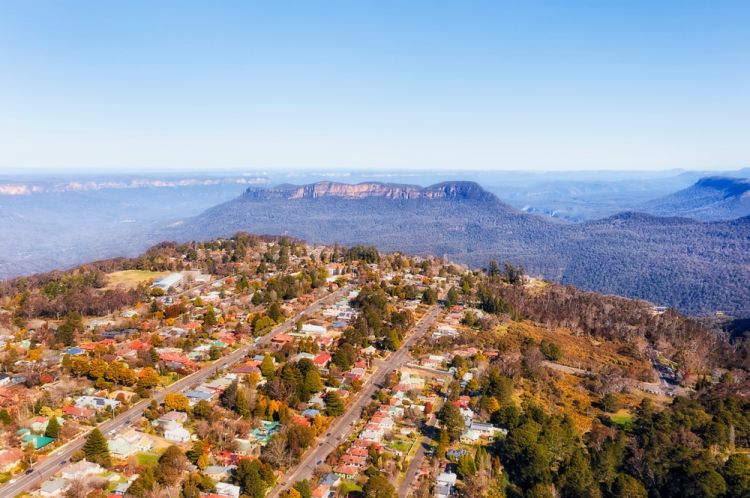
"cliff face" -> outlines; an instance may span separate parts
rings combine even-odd
[[[485,200],[494,199],[493,195],[474,182],[446,182],[425,187],[410,185],[369,182],[354,184],[348,184],[333,182],[320,182],[301,186],[286,184],[267,189],[251,187],[246,190],[245,196],[254,199],[309,199],[330,197],[348,199],[382,198],[389,199],[468,199]]]

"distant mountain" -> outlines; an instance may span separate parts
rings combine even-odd
[[[714,176],[703,178],[687,188],[647,203],[643,206],[642,211],[664,216],[682,216],[704,221],[728,220],[750,215],[750,179]]]
[[[600,220],[578,224],[563,223],[524,212],[506,204],[474,182],[447,182],[425,187],[367,182],[354,185],[331,182],[322,182],[308,185],[283,185],[269,189],[251,187],[241,196],[164,230],[163,237],[176,240],[205,239],[229,235],[241,230],[264,234],[285,234],[320,243],[373,244],[386,251],[400,250],[411,253],[443,255],[473,265],[485,265],[492,258],[524,265],[530,273],[591,290],[647,299],[659,304],[677,307],[689,313],[707,313],[718,310],[750,316],[750,217],[728,222],[704,223],[682,218],[663,218],[645,214],[625,213]]]

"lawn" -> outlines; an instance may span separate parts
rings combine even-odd
[[[139,270],[126,270],[122,271],[114,272],[107,275],[107,286],[111,288],[122,287],[129,289],[137,287],[139,284],[157,279],[169,274],[169,272],[155,272]]]
[[[413,440],[397,439],[392,440],[387,446],[399,452],[404,453],[408,452],[412,446]]]
[[[138,453],[137,456],[138,463],[145,466],[155,466],[158,462],[159,456],[151,453]]]
[[[362,488],[355,483],[351,481],[344,480],[340,485],[339,492],[346,497],[349,493],[356,492],[358,493],[362,491]]]
[[[630,427],[633,421],[633,416],[627,409],[621,409],[616,412],[610,415],[610,420],[614,423],[622,427],[626,428]]]

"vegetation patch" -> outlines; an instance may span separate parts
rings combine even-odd
[[[124,270],[107,274],[106,281],[109,288],[123,287],[129,289],[136,288],[138,285],[152,281],[162,277],[168,274],[168,272],[157,272],[141,270]]]

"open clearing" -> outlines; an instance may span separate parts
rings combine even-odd
[[[169,274],[169,272],[156,272],[140,270],[125,270],[123,271],[114,272],[107,275],[107,287],[112,288],[123,287],[127,289],[131,289],[136,287],[142,283],[155,280]]]

